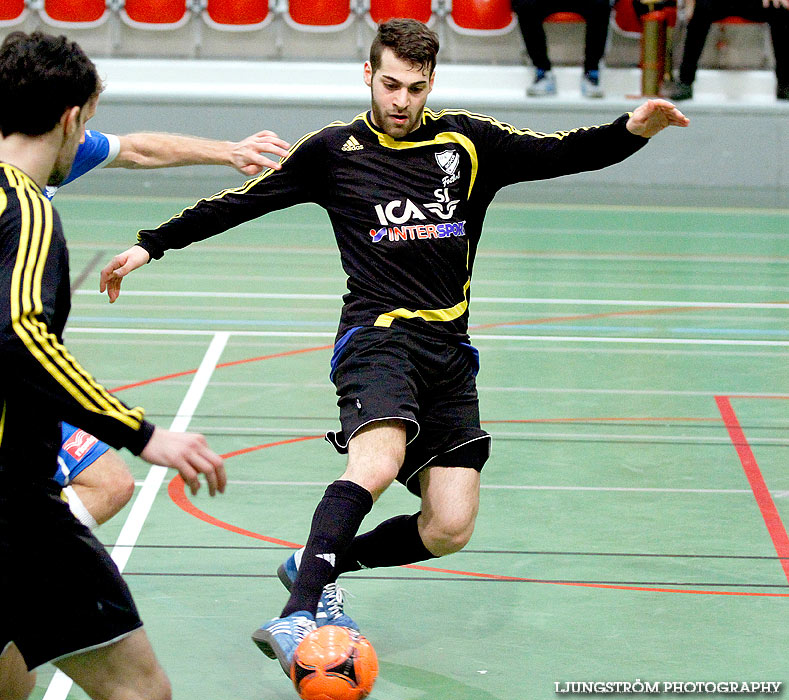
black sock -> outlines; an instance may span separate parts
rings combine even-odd
[[[282,618],[296,611],[305,610],[314,614],[324,585],[334,580],[333,572],[336,562],[346,550],[356,534],[364,517],[372,509],[373,499],[369,491],[353,482],[339,479],[328,486],[314,513],[309,537],[304,551],[296,580],[291,590],[291,595],[281,614]]]
[[[369,532],[355,537],[343,557],[338,560],[335,570],[335,578],[343,573],[368,568],[404,565],[436,558],[425,546],[418,531],[417,523],[420,512],[412,515],[397,516],[385,521]]]

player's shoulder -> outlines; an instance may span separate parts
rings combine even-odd
[[[361,114],[348,121],[334,121],[321,128],[306,134],[291,147],[288,158],[297,154],[301,157],[311,157],[323,156],[343,150],[343,146],[357,137],[363,127],[365,115]]]
[[[518,131],[511,125],[500,121],[494,117],[486,114],[477,113],[462,109],[447,109],[439,110],[425,109],[425,120],[443,128],[450,128],[470,136],[474,134],[492,131]]]

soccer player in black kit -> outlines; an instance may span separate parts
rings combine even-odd
[[[653,99],[608,125],[547,134],[517,129],[492,118],[459,110],[432,111],[424,107],[433,83],[438,42],[435,34],[416,20],[394,19],[379,26],[363,76],[372,93],[372,109],[347,123],[336,122],[301,139],[282,162],[283,167],[200,202],[153,230],[140,231],[137,245],[115,257],[102,271],[101,288],[115,301],[124,275],[172,248],[181,248],[266,213],[302,202],[315,202],[328,211],[348,281],[331,367],[340,409],[341,431],[326,436],[338,451],[349,454],[345,473],[328,487],[314,514],[307,545],[282,563],[277,573],[291,595],[280,616],[262,625],[252,636],[259,647],[288,673],[293,651],[306,633],[323,623],[357,627],[343,611],[342,596],[335,582],[340,574],[365,568],[408,564],[460,551],[470,539],[478,511],[480,472],[489,455],[490,438],[480,427],[475,377],[479,361],[467,334],[469,287],[484,215],[497,190],[508,184],[601,168],[621,161],[644,146],[650,137],[669,125],[685,126],[689,122],[671,103]],[[395,478],[421,499],[421,511],[387,520],[368,533],[357,535],[362,519]]]

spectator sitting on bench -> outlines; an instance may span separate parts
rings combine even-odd
[[[599,64],[605,51],[611,6],[610,0],[513,0],[512,9],[517,14],[527,53],[535,67],[535,78],[533,83],[527,90],[528,96],[543,96],[556,94],[556,84],[547,50],[547,43],[543,23],[549,15],[562,11],[574,12],[585,17],[586,27],[584,72],[581,82],[581,92],[586,97],[602,97],[603,93],[599,80]]]

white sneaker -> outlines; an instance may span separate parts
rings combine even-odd
[[[599,71],[587,71],[582,75],[581,82],[581,93],[584,97],[591,98],[602,98],[604,93],[599,83]]]
[[[556,95],[557,91],[556,83],[554,75],[551,70],[545,71],[537,68],[534,81],[527,89],[527,95],[533,97],[539,97]]]

